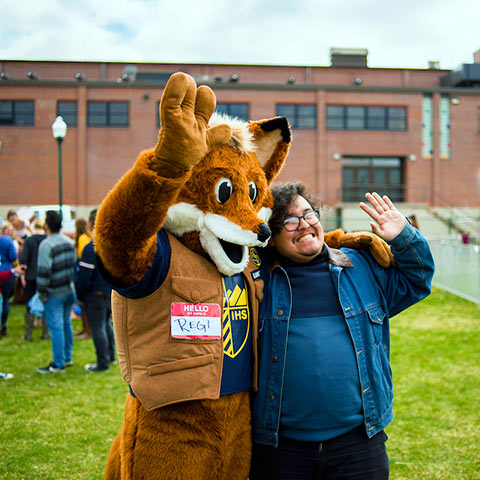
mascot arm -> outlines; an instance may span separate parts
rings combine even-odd
[[[107,271],[123,285],[130,285],[140,280],[152,262],[156,249],[156,236],[164,221],[169,208],[175,201],[178,193],[190,177],[190,171],[193,166],[204,158],[212,146],[229,141],[232,129],[226,125],[219,125],[209,129],[208,122],[215,108],[215,96],[212,90],[204,85],[197,89],[194,79],[182,73],[178,73],[171,76],[166,86],[162,97],[160,109],[162,126],[155,148],[141,153],[132,169],[122,178],[101,204],[97,218],[95,232],[95,244],[97,253]]]
[[[189,171],[180,177],[173,179],[161,178],[148,167],[154,155],[153,149],[141,153],[132,169],[126,173],[100,205],[95,226],[95,248],[105,268],[120,284],[125,286],[134,284],[143,277],[155,254],[157,233],[163,223],[169,207],[173,202],[179,191],[190,176]]]
[[[389,246],[385,241],[375,234],[370,232],[355,232],[346,234],[340,229],[338,229],[333,231],[325,233],[325,241],[329,247],[337,249],[343,247],[355,249],[360,249],[369,250],[379,265],[385,268],[396,265]]]

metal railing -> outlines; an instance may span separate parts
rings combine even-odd
[[[433,280],[433,285],[450,292],[465,299],[476,303],[480,306],[480,248],[478,245],[464,244],[458,241],[458,237],[445,238],[430,238],[428,239],[435,263],[435,272]]]

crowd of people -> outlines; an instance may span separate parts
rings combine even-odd
[[[0,339],[8,335],[8,319],[10,303],[25,304],[25,331],[23,339],[30,342],[34,340],[34,328],[41,327],[41,340],[51,339],[52,349],[52,362],[36,370],[40,373],[63,373],[66,367],[73,365],[73,350],[74,336],[72,319],[81,317],[83,327],[74,335],[78,338],[92,338],[97,356],[97,362],[85,365],[85,370],[92,372],[107,371],[112,363],[116,363],[110,304],[110,287],[101,281],[96,269],[92,236],[96,213],[96,209],[90,213],[88,221],[83,218],[76,219],[76,232],[62,233],[62,218],[57,211],[48,211],[45,219],[35,218],[21,219],[14,210],[9,210],[4,221],[0,216]],[[14,378],[12,373],[0,373],[0,381]],[[94,322],[93,332],[90,326]]]

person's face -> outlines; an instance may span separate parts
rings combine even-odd
[[[14,237],[14,230],[12,226],[10,225],[5,225],[3,229],[3,234],[12,238]]]
[[[298,230],[294,231],[288,231],[282,227],[281,231],[273,236],[270,242],[282,256],[299,263],[305,263],[310,261],[321,252],[324,242],[324,236],[322,227],[320,221],[314,225],[309,225],[302,217]],[[287,210],[285,217],[292,216],[301,216],[313,209],[304,197],[297,196]]]
[[[17,214],[12,214],[8,219],[9,222],[15,227],[17,226],[19,222],[19,218],[18,218]]]

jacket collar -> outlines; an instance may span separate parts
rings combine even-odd
[[[325,244],[328,254],[328,262],[335,265],[342,267],[353,267],[352,263],[348,256],[343,252],[341,250],[328,247],[329,246]],[[281,266],[277,256],[275,256],[271,269],[272,268]]]
[[[328,262],[335,265],[342,267],[353,267],[353,265],[351,261],[347,255],[343,252],[340,250],[332,248],[329,248],[327,244],[328,256]]]

